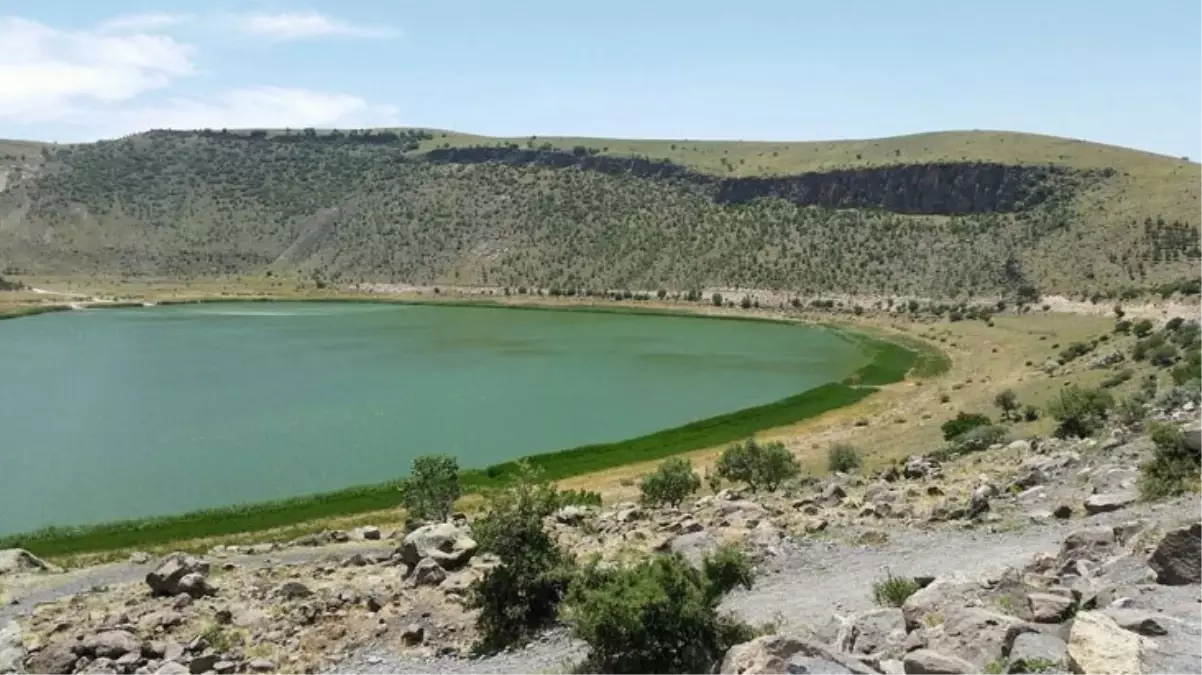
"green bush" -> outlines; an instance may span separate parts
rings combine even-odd
[[[985,426],[992,424],[990,418],[984,414],[959,412],[955,418],[946,422],[940,426],[945,440],[950,441],[976,427]]]
[[[454,501],[460,497],[461,490],[458,461],[453,457],[442,455],[425,455],[413,459],[410,476],[402,480],[399,487],[401,495],[401,504],[408,512],[411,519],[445,521],[450,515]]]
[[[861,466],[861,460],[858,452],[855,447],[848,444],[835,444],[828,450],[828,470],[834,472],[849,473],[857,469]]]
[[[1133,324],[1132,329],[1133,334],[1138,338],[1142,338],[1148,335],[1153,331],[1154,325],[1150,320],[1144,319]]]
[[[985,426],[975,427],[951,440],[946,446],[937,450],[932,454],[940,461],[947,461],[970,453],[983,451],[993,445],[1004,441],[1007,436],[1007,430],[1004,426],[990,424]]]
[[[723,296],[719,293],[713,293],[711,297],[711,301],[714,306],[721,307],[723,304]]]
[[[1018,402],[1016,393],[1011,389],[1005,389],[997,394],[994,400],[995,406],[1001,410],[1002,414],[1001,416],[1002,420],[1008,420],[1015,416],[1020,407]]]
[[[618,569],[587,568],[572,587],[567,604],[569,621],[575,636],[590,645],[585,668],[587,672],[610,673],[710,673],[730,647],[754,636],[747,626],[720,614],[717,609],[722,597],[736,586],[750,588],[753,580],[750,565],[741,553],[733,549],[723,549],[703,562],[702,571],[694,568],[678,554],[655,557],[636,566]]]
[[[1030,422],[1038,420],[1039,416],[1039,411],[1037,407],[1033,405],[1026,405],[1023,411],[1023,417],[1025,421]]]
[[[1198,487],[1200,471],[1199,456],[1185,446],[1182,432],[1174,425],[1167,423],[1155,423],[1151,430],[1151,437],[1155,445],[1154,456],[1141,465],[1140,491],[1143,497],[1150,500],[1183,494]]]
[[[487,572],[469,588],[469,606],[480,609],[476,624],[481,639],[477,647],[482,652],[496,651],[522,641],[557,620],[559,606],[575,573],[575,567],[570,557],[558,547],[552,535],[544,529],[543,520],[560,502],[553,486],[540,480],[538,474],[528,465],[523,465],[517,478],[509,487],[489,493],[486,514],[473,525],[472,532],[482,550],[496,554],[501,563]]]
[[[1116,322],[1114,330],[1115,333],[1125,334],[1130,332],[1132,327],[1132,322],[1128,320],[1120,320]]]
[[[1158,346],[1151,351],[1148,356],[1150,362],[1157,367],[1166,367],[1171,366],[1176,362],[1178,355],[1177,349],[1174,345],[1165,343]]]
[[[1060,438],[1071,437],[1086,438],[1101,429],[1114,402],[1110,394],[1100,389],[1089,389],[1073,385],[1061,390],[1059,397],[1049,404],[1048,411],[1059,423],[1056,433]]]
[[[1122,424],[1129,427],[1133,427],[1138,425],[1147,417],[1147,412],[1142,397],[1136,395],[1132,395],[1119,401],[1115,408],[1114,413],[1117,420]]]
[[[872,589],[874,602],[882,607],[901,607],[908,597],[920,590],[920,586],[913,578],[905,577],[896,577],[888,572],[886,578],[875,582]]]
[[[1099,386],[1107,389],[1115,387],[1131,379],[1134,375],[1134,370],[1127,368],[1116,372],[1102,381]]]
[[[1173,410],[1192,402],[1196,406],[1202,402],[1202,387],[1197,379],[1181,385],[1174,386],[1162,394],[1156,401],[1158,407],[1165,410]]]
[[[1093,350],[1093,347],[1089,344],[1077,342],[1071,344],[1059,353],[1059,359],[1062,363],[1066,363],[1086,354]]]
[[[781,442],[760,443],[752,438],[742,443],[735,443],[724,450],[715,465],[716,473],[719,477],[730,481],[746,483],[751,490],[756,491],[762,488],[772,492],[776,490],[782,482],[800,474],[800,466],[795,458]]]
[[[690,461],[680,457],[674,457],[666,460],[659,465],[655,472],[643,476],[641,484],[642,500],[649,504],[668,504],[676,508],[686,498],[700,488],[701,482],[700,478],[693,469]]]

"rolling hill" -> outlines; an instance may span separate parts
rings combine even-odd
[[[798,143],[543,138],[499,139],[424,129],[308,130],[153,131],[117,140],[67,146],[0,140],[0,273],[180,277],[240,274],[316,275],[341,282],[380,281],[585,289],[740,287],[795,291],[959,297],[1003,294],[1028,285],[1047,293],[1086,295],[1198,279],[1201,166],[1187,160],[1068,139],[1004,132],[943,132],[874,140]]]

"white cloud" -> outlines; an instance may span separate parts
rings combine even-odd
[[[187,22],[192,18],[187,15],[163,13],[145,13],[120,16],[105,21],[98,25],[98,30],[106,32],[126,32],[159,31]]]
[[[261,87],[227,90],[211,100],[188,98],[173,98],[162,103],[123,110],[109,133],[117,135],[150,129],[256,128],[357,127],[398,125],[398,110],[393,106],[372,104],[360,97],[347,94],[291,88],[265,86]]]
[[[80,106],[120,103],[149,91],[169,86],[175,79],[194,73],[193,48],[168,36],[140,32],[113,34],[97,30],[62,30],[19,18],[8,17],[0,20],[0,83],[0,121],[19,123],[43,122],[71,116]]]
[[[274,14],[251,14],[241,15],[235,18],[235,26],[241,32],[248,35],[286,41],[325,37],[387,38],[393,36],[394,32],[390,28],[356,25],[340,21],[315,12],[293,12]]]

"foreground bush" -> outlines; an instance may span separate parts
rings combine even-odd
[[[997,394],[994,400],[995,406],[1001,410],[1001,416],[1002,420],[1017,419],[1020,406],[1015,392],[1011,389],[1005,389]]]
[[[715,466],[716,475],[720,478],[736,482],[745,482],[753,492],[763,488],[771,492],[775,491],[782,482],[800,474],[800,466],[795,458],[781,442],[759,443],[752,438],[742,443],[737,443],[724,450]]]
[[[950,441],[974,428],[982,426],[989,426],[992,422],[988,416],[978,413],[971,413],[959,412],[955,418],[946,422],[941,425],[941,430],[943,434],[944,440]]]
[[[861,466],[861,460],[857,451],[853,446],[846,444],[834,444],[828,452],[828,469],[832,472],[850,473]]]
[[[744,625],[718,613],[717,608],[723,596],[737,586],[751,587],[753,579],[749,562],[738,550],[726,548],[705,559],[701,570],[694,568],[678,554],[659,556],[633,567],[617,569],[586,568],[572,588],[568,602],[568,614],[575,636],[589,644],[590,651],[585,667],[588,672],[611,673],[710,673],[730,646],[752,639],[752,631]]]
[[[1052,401],[1047,408],[1049,412],[1059,423],[1056,433],[1060,438],[1072,437],[1087,438],[1102,428],[1114,403],[1110,394],[1103,390],[1084,388],[1073,385],[1061,390],[1059,398]]]
[[[459,468],[456,458],[444,455],[428,455],[414,458],[410,476],[402,480],[399,488],[401,495],[401,504],[407,511],[411,519],[430,521],[445,521],[449,517],[454,502],[461,494]]]
[[[522,641],[552,623],[558,615],[558,608],[575,573],[573,562],[557,545],[552,535],[544,528],[543,519],[559,505],[559,499],[553,486],[539,480],[536,472],[525,464],[512,486],[490,494],[486,514],[474,524],[472,531],[482,550],[494,553],[500,558],[500,565],[490,570],[470,588],[469,605],[481,610],[476,622],[480,638],[479,650],[486,652],[496,651]]]
[[[1166,423],[1156,423],[1151,429],[1151,437],[1156,446],[1153,458],[1141,464],[1140,494],[1146,499],[1155,499],[1179,495],[1198,488],[1200,472],[1200,460],[1198,455],[1185,446],[1183,434],[1176,426]]]
[[[919,584],[913,579],[908,577],[896,577],[888,572],[886,578],[874,583],[872,588],[874,602],[884,607],[901,607],[908,597],[920,590]]]
[[[975,427],[951,440],[948,444],[932,453],[934,457],[940,461],[948,461],[964,455],[985,450],[991,446],[1005,441],[1008,435],[1008,430],[1004,426],[990,425]]]
[[[666,460],[660,464],[655,472],[643,476],[641,485],[642,499],[647,504],[668,504],[676,508],[686,498],[700,488],[701,480],[693,469],[690,460],[677,457]]]

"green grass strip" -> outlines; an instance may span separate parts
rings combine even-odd
[[[862,400],[876,391],[874,387],[902,380],[910,372],[932,368],[932,348],[911,349],[857,332],[840,329],[843,336],[857,343],[870,361],[843,382],[829,383],[769,404],[751,407],[619,442],[588,445],[524,458],[543,470],[545,478],[557,480],[716,446],[750,437],[756,432],[795,423]],[[330,517],[344,516],[398,507],[396,481],[388,482],[275,501],[208,509],[181,514],[71,527],[50,527],[31,532],[0,537],[0,549],[18,547],[44,557],[155,546],[181,540],[230,535],[274,529]],[[462,475],[465,493],[502,486],[512,476],[520,459],[477,470],[467,470]]]

